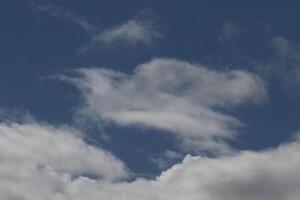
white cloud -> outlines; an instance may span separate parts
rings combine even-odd
[[[82,50],[83,51],[90,49],[94,49],[98,47],[110,47],[121,44],[132,45],[136,46],[139,45],[143,45],[148,46],[153,44],[153,40],[161,36],[161,34],[150,21],[134,19],[131,19],[124,23],[119,25],[100,32],[99,34],[94,35],[91,41],[84,46]]]
[[[55,4],[51,4],[41,5],[34,2],[30,2],[31,5],[35,10],[47,13],[48,14],[53,17],[64,19],[77,25],[90,34],[91,38],[83,45],[79,51],[82,53],[90,50],[94,50],[98,48],[110,48],[116,46],[124,45],[137,46],[142,45],[147,46],[151,46],[154,40],[162,35],[158,30],[152,20],[146,19],[140,17],[136,17],[116,26],[109,27],[108,29],[100,30],[95,26],[91,23],[82,17],[76,15],[72,13],[60,6],[56,6]]]
[[[252,199],[261,200],[296,200],[300,194],[300,178],[299,174],[300,154],[300,143],[298,141],[285,145],[283,145],[276,149],[260,152],[242,152],[232,156],[216,158],[186,157],[182,164],[176,165],[169,170],[163,172],[161,176],[157,178],[155,183],[161,190],[157,199],[177,199],[200,200],[198,199],[211,200],[219,199],[226,200],[248,200]]]
[[[298,200],[300,193],[300,142],[296,141],[267,151],[257,152],[245,151],[234,155],[215,158],[197,157],[186,156],[182,163],[175,165],[164,172],[154,180],[148,180],[140,178],[131,182],[127,181],[113,182],[109,179],[96,179],[85,177],[71,177],[75,173],[110,174],[121,167],[120,162],[100,150],[89,147],[80,140],[71,135],[64,130],[34,124],[15,124],[11,125],[1,124],[0,129],[0,163],[0,199],[7,200],[15,199],[26,200],[36,200],[40,199],[53,200],[81,199],[94,200],[98,199],[113,200],[183,200],[214,200],[218,199],[227,200]]]
[[[11,181],[17,184],[29,179],[36,174],[60,176],[74,176],[87,175],[98,176],[104,179],[113,180],[126,177],[127,173],[124,164],[107,151],[87,145],[79,136],[79,133],[69,128],[58,128],[48,125],[40,125],[36,123],[27,123],[23,124],[15,123],[0,123],[0,170],[1,182]],[[43,181],[41,180],[36,180],[32,177],[33,181]]]
[[[224,113],[220,112],[218,108],[228,109],[246,102],[260,103],[266,96],[266,92],[262,81],[255,75],[249,72],[234,70],[236,71],[222,72],[207,69],[199,65],[172,59],[156,59],[152,61],[138,66],[132,75],[124,74],[109,70],[97,68],[91,69],[80,69],[78,72],[84,76],[79,78],[65,77],[62,78],[75,84],[80,88],[85,98],[87,113],[93,113],[94,117],[98,115],[103,119],[111,120],[121,125],[132,125],[137,124],[152,128],[164,129],[173,133],[180,138],[186,147],[201,150],[229,151],[228,146],[222,142],[222,139],[227,139],[232,138],[235,133],[234,128],[240,126],[241,122],[237,119]]]
[[[252,151],[243,151],[211,158],[198,156],[194,157],[187,155],[182,162],[164,171],[156,179],[148,180],[140,177],[135,180],[129,181],[125,179],[128,175],[128,171],[122,162],[108,152],[96,147],[89,146],[80,137],[80,133],[68,127],[59,127],[33,122],[17,123],[10,119],[8,123],[0,123],[0,199],[7,200],[70,200],[96,200],[100,199],[111,200],[213,200],[298,200],[300,195],[300,144],[299,137],[294,141],[276,148],[258,152]],[[141,116],[160,111],[152,118],[159,118],[162,112],[174,112],[175,118],[188,116],[187,120],[197,121],[206,120],[206,123],[217,124],[218,120],[226,118],[236,121],[237,119],[215,110],[216,107],[226,108],[238,105],[247,101],[257,103],[264,99],[266,94],[260,79],[251,73],[239,71],[220,72],[206,69],[198,65],[171,59],[157,59],[139,66],[132,75],[128,75],[103,69],[81,69],[80,72],[85,76],[78,79],[63,77],[80,86],[87,98],[87,105],[103,117],[121,123],[129,124],[136,123],[166,129],[184,137],[199,142],[192,137],[199,135],[194,129],[181,128],[190,122],[183,123],[178,129],[173,129],[154,120],[130,118],[123,121],[118,118],[113,118],[110,113],[118,116],[118,112],[125,112],[130,116],[139,110]],[[206,140],[202,144],[207,144],[210,134],[218,138],[218,134],[203,129],[200,140]],[[231,128],[226,120],[221,122],[225,134],[231,134]],[[164,156],[176,159],[181,156],[176,153],[168,151]],[[171,120],[162,118],[165,123],[176,124]],[[214,114],[206,116],[206,112]],[[196,107],[201,107],[201,113]],[[188,133],[180,132],[186,129]],[[167,117],[172,118],[173,114]]]

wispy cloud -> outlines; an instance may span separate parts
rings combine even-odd
[[[117,46],[119,47],[123,45],[138,46],[138,45],[149,46],[153,45],[153,41],[158,38],[162,35],[158,30],[152,20],[148,19],[144,19],[137,17],[132,18],[125,22],[115,26],[110,27],[104,30],[100,30],[95,26],[88,21],[83,18],[72,13],[62,7],[51,4],[41,5],[33,2],[29,3],[37,10],[48,14],[53,17],[61,18],[62,19],[67,20],[77,25],[83,29],[90,34],[90,38],[82,47],[79,51],[82,52],[87,52],[85,51],[107,48],[111,48]]]
[[[104,48],[116,46],[124,45],[134,45],[132,46],[143,45],[148,46],[153,44],[153,41],[157,38],[161,36],[161,34],[155,27],[152,22],[148,21],[135,19],[131,19],[124,23],[113,27],[103,31],[100,31],[97,35],[93,36],[92,40],[85,45],[82,50],[85,51],[90,49],[94,49],[100,47]]]
[[[79,26],[85,30],[85,31],[93,33],[94,32],[98,29],[93,25],[83,18],[72,13],[68,11],[62,7],[51,4],[41,5],[34,2],[30,2],[30,3],[33,7],[35,9],[38,11],[45,12],[51,16],[61,18],[69,21]]]
[[[284,37],[280,36],[274,36],[268,39],[269,44],[268,48],[269,57],[263,61],[258,60],[256,63],[258,73],[261,73],[266,79],[271,80],[275,80],[279,82],[278,86],[281,86],[284,91],[289,93],[292,92],[294,96],[295,94],[299,94],[300,72],[300,43],[296,41],[290,40]]]
[[[225,63],[232,66],[234,68],[241,65],[258,74],[271,85],[276,82],[276,85],[281,87],[281,91],[295,94],[299,94],[300,72],[300,45],[299,41],[295,41],[283,36],[276,34],[272,29],[271,24],[259,22],[242,26],[242,25],[233,21],[225,21],[221,29],[218,39],[223,46],[221,53],[213,57],[222,67]]]
[[[237,119],[214,108],[230,108],[248,102],[260,103],[266,96],[266,92],[262,80],[254,74],[243,71],[238,71],[222,72],[209,70],[199,65],[173,59],[156,59],[138,66],[133,74],[128,75],[113,71],[102,69],[82,69],[78,72],[84,77],[80,78],[63,77],[65,80],[70,81],[80,88],[85,98],[87,111],[104,119],[110,120],[122,125],[129,125],[140,124],[146,127],[162,129],[169,131],[179,137],[182,145],[189,149],[198,150],[207,150],[224,152],[228,151],[228,146],[223,143],[223,139],[229,139],[233,137],[235,133],[234,128],[239,127],[242,123]]]

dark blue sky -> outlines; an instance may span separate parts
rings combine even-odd
[[[259,74],[266,82],[269,99],[259,106],[242,106],[233,110],[224,111],[237,117],[246,125],[232,145],[241,149],[262,149],[276,146],[291,139],[300,126],[298,118],[300,111],[299,81],[295,75],[300,63],[300,28],[298,24],[300,3],[289,3],[281,1],[202,1],[198,0],[184,1],[173,1],[133,0],[127,1],[115,0],[65,1],[58,0],[44,1],[3,0],[0,7],[1,18],[0,47],[0,88],[1,92],[0,107],[4,109],[29,112],[40,120],[55,124],[66,124],[78,126],[73,120],[75,110],[82,102],[79,92],[74,86],[49,78],[50,76],[65,73],[80,67],[104,67],[127,73],[132,72],[138,64],[145,63],[156,57],[170,57],[203,64],[209,68],[221,70],[241,69]],[[146,158],[156,156],[165,150],[177,148],[175,139],[158,130],[147,130],[137,127],[120,127],[112,124],[102,129],[92,126],[87,128],[88,141],[103,146],[113,152],[131,168],[133,172],[153,175],[161,171]],[[101,47],[83,52],[79,50],[92,38],[93,32],[86,30],[64,15],[53,16],[50,12],[37,9],[37,6],[51,5],[89,23],[100,32],[123,23],[134,18],[141,18],[151,21],[160,34],[151,45],[130,45],[122,44],[112,47]],[[103,131],[110,132],[111,141],[103,142],[98,133]]]

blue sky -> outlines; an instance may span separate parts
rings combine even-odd
[[[166,1],[134,0],[46,1],[6,0],[1,5],[0,86],[1,90],[0,107],[1,113],[0,135],[2,165],[11,167],[0,170],[0,174],[9,174],[6,183],[14,182],[6,188],[0,182],[0,191],[5,199],[38,199],[47,195],[51,199],[94,199],[101,196],[111,199],[174,199],[184,197],[189,200],[196,199],[278,199],[294,200],[299,194],[299,177],[291,177],[290,173],[299,174],[299,151],[300,73],[300,29],[298,25],[300,3],[256,1]],[[23,171],[35,174],[30,180],[23,174],[13,175],[19,169],[16,163],[26,166]],[[25,193],[38,185],[41,192]],[[263,178],[259,178],[263,171],[272,171]],[[280,166],[281,162],[291,163],[291,166]],[[197,182],[196,174],[206,180]],[[277,182],[282,179],[285,183],[285,188]],[[214,179],[218,183],[213,183],[203,178]],[[270,187],[255,187],[269,183]],[[140,187],[140,193],[135,191],[135,187]],[[235,177],[235,181],[223,177]]]

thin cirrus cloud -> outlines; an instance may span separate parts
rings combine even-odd
[[[283,88],[283,91],[289,93],[293,92],[293,96],[294,95],[299,93],[300,74],[300,70],[299,66],[300,62],[300,44],[296,41],[290,40],[284,37],[280,36],[273,36],[268,39],[267,47],[270,54],[269,58],[265,60],[267,61],[257,59],[259,60],[252,59],[256,65],[255,70],[263,76],[265,80],[271,82],[275,80],[279,83],[278,85]]]
[[[100,47],[111,47],[122,44],[137,46],[140,45],[148,46],[152,45],[155,39],[161,36],[161,34],[155,27],[152,22],[144,20],[135,19],[131,19],[126,22],[116,26],[103,31],[93,36],[91,41],[86,44],[82,49],[82,51],[86,51],[90,49],[94,49]]]
[[[95,32],[97,28],[92,24],[85,19],[70,12],[66,10],[62,7],[51,4],[41,5],[34,2],[30,2],[30,4],[35,10],[49,14],[50,16],[60,18],[71,22],[77,25],[86,31],[91,33]]]
[[[126,172],[123,164],[110,154],[100,149],[86,145],[83,141],[75,137],[68,129],[51,127],[53,126],[34,123],[28,124],[20,124],[16,123],[8,124],[0,123],[0,177],[0,192],[1,198],[6,200],[13,199],[29,200],[47,199],[51,200],[84,199],[94,200],[98,199],[141,200],[151,200],[155,199],[160,200],[214,200],[218,199],[227,200],[250,200],[254,199],[261,200],[298,200],[300,193],[300,175],[299,171],[300,159],[300,143],[298,139],[290,143],[279,146],[278,148],[259,152],[247,151],[240,152],[233,155],[214,158],[186,156],[182,162],[164,171],[154,180],[139,178],[133,181],[122,180]],[[105,178],[96,178],[92,176],[85,176],[85,174],[99,175]]]
[[[218,153],[229,153],[231,150],[224,140],[233,138],[236,133],[235,129],[243,125],[238,119],[223,112],[219,111],[219,108],[226,109],[231,108],[246,103],[259,103],[265,99],[267,95],[265,90],[263,81],[258,77],[251,73],[237,70],[224,72],[209,70],[200,65],[174,59],[169,59],[159,58],[138,66],[132,74],[125,74],[110,70],[98,68],[83,68],[77,71],[83,76],[78,78],[65,76],[61,76],[61,79],[68,81],[80,88],[85,100],[85,104],[81,110],[87,114],[94,113],[92,117],[98,116],[102,119],[117,123],[124,126],[133,125],[143,125],[144,127],[153,128],[164,130],[175,135],[180,139],[183,149],[208,150]]]
[[[153,45],[154,40],[162,36],[161,32],[157,28],[151,19],[143,19],[139,17],[135,17],[117,25],[108,28],[103,30],[100,30],[94,25],[85,19],[72,13],[68,11],[62,7],[52,4],[40,5],[32,2],[30,3],[34,8],[35,10],[49,14],[50,16],[60,18],[71,22],[75,24],[81,28],[89,34],[90,38],[79,50],[83,53],[92,50],[100,49],[105,48],[111,48],[115,46],[125,45],[136,46],[149,46]]]

